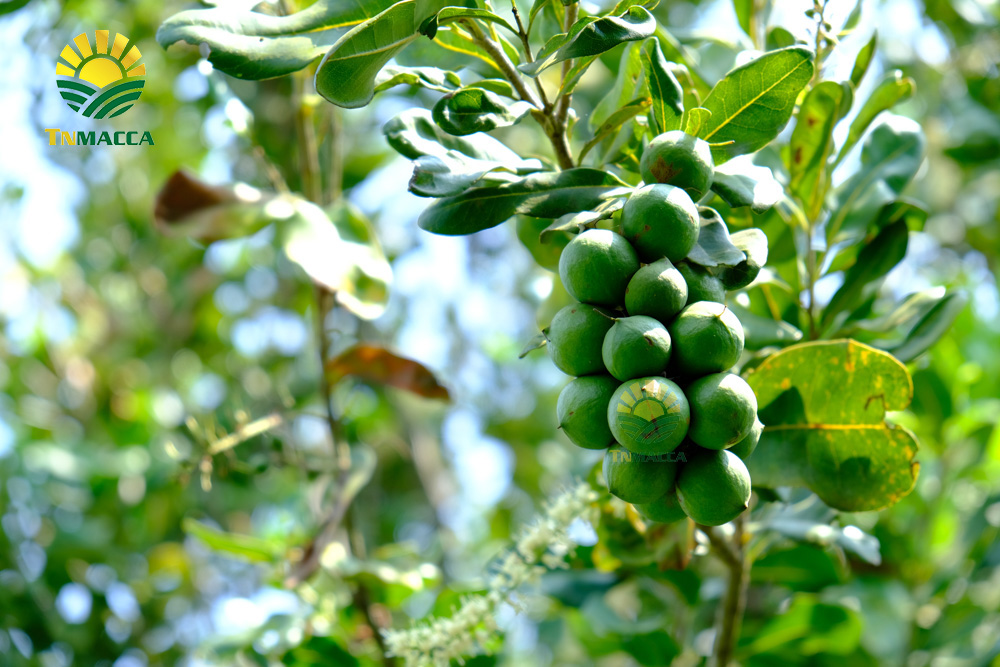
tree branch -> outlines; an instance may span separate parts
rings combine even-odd
[[[715,644],[713,663],[714,667],[729,667],[732,661],[739,635],[744,611],[749,580],[750,566],[743,540],[746,512],[735,520],[735,532],[731,544],[710,528],[700,527],[707,535],[714,551],[726,565],[729,572],[725,594],[720,608],[717,624],[718,631]]]

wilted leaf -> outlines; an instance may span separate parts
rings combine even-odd
[[[852,340],[799,343],[771,356],[745,374],[758,399],[760,419],[766,426],[755,456],[748,463],[755,485],[768,486],[807,486],[829,506],[842,511],[869,511],[890,506],[912,491],[920,465],[913,460],[918,446],[912,434],[904,428],[891,426],[884,421],[886,412],[904,410],[912,398],[912,384],[906,368],[892,355]]]
[[[713,146],[712,153],[717,165],[739,155],[757,151],[777,136],[790,119],[798,94],[811,78],[813,73],[812,52],[807,48],[795,46],[767,53],[748,63],[732,70],[712,90],[701,105],[710,110],[712,115],[707,124],[702,126],[699,136],[712,144],[726,144]]]
[[[290,200],[271,194],[267,194],[248,185],[240,184],[233,186],[214,186],[206,184],[184,170],[172,173],[157,195],[154,204],[154,223],[162,233],[176,237],[187,237],[205,243],[250,235],[272,222],[292,217],[296,213]]]
[[[355,377],[367,382],[382,384],[406,390],[427,398],[449,399],[448,390],[440,384],[431,371],[418,362],[397,355],[379,346],[368,344],[358,344],[346,350],[335,358],[328,361],[325,369],[329,382],[333,384],[348,376]]]

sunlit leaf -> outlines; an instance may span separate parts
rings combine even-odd
[[[792,113],[798,94],[811,79],[813,72],[812,52],[807,48],[795,46],[767,53],[754,60],[731,71],[712,90],[702,105],[713,113],[698,135],[713,145],[712,151],[716,164],[720,164],[738,155],[757,151],[774,139],[787,123]]]
[[[653,35],[656,29],[656,19],[642,6],[631,6],[623,16],[609,16],[597,19],[587,17],[578,22],[567,35],[552,40],[538,53],[535,62],[520,66],[521,71],[531,76],[536,76],[545,69],[557,63],[570,59],[598,55],[628,41],[642,40]]]
[[[847,137],[838,154],[837,162],[841,161],[859,141],[865,132],[879,114],[890,109],[900,102],[912,96],[915,91],[915,83],[913,79],[902,75],[901,71],[895,70],[886,74],[872,93],[862,106],[857,115],[851,123]]]
[[[850,110],[853,98],[852,90],[848,84],[824,80],[809,91],[800,107],[795,127],[790,140],[789,152],[790,190],[802,201],[807,218],[814,220],[818,218],[831,182],[831,171],[830,158],[834,151],[833,131],[836,125]]]
[[[860,51],[855,60],[850,79],[851,84],[856,88],[859,86],[867,71],[874,57],[877,44],[877,30],[871,38]],[[859,0],[858,7],[862,4]]]
[[[683,90],[670,68],[664,56],[658,40],[654,39],[645,41],[641,53],[643,67],[652,102],[649,114],[653,133],[658,135],[671,130],[679,129],[683,110]]]
[[[726,224],[718,213],[713,209],[706,207],[699,207],[700,221],[700,228],[698,242],[686,258],[690,261],[706,267],[733,266],[746,259],[746,255],[732,243]]]
[[[518,122],[528,114],[533,107],[527,102],[514,102],[509,104],[493,93],[480,88],[466,87],[443,96],[434,106],[432,114],[437,125],[450,134],[463,136],[477,132],[488,132],[497,128],[507,127]]]
[[[749,206],[754,213],[764,213],[777,203],[783,195],[782,186],[775,178],[770,168],[752,164],[744,159],[731,161],[719,166],[715,171],[711,189],[730,206],[734,208]]]
[[[280,544],[247,535],[225,532],[191,518],[184,518],[181,528],[184,532],[197,538],[214,550],[228,554],[250,562],[270,562],[281,556],[284,549]]]

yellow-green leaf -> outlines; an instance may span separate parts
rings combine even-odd
[[[766,428],[749,467],[754,483],[765,487],[786,486],[807,486],[831,507],[844,511],[878,510],[896,503],[913,489],[920,465],[914,459],[919,445],[908,430],[885,422],[886,413],[905,409],[912,399],[913,385],[905,366],[890,354],[850,339],[796,344],[773,355],[745,374],[757,397],[760,417]]]

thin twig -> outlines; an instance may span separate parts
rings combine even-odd
[[[229,450],[258,435],[277,427],[284,422],[284,418],[281,414],[275,413],[270,415],[257,419],[238,428],[230,434],[216,440],[209,445],[208,451],[209,455],[215,455]]]
[[[713,663],[715,667],[729,667],[732,661],[739,635],[744,611],[749,580],[750,567],[744,543],[745,513],[734,521],[735,533],[730,543],[710,528],[700,527],[709,539],[713,549],[729,570],[727,584],[717,623],[718,631],[715,644]]]
[[[512,11],[518,30],[518,35],[521,41],[526,59],[526,63],[531,64],[534,60],[530,44],[528,32],[525,29],[520,17],[516,4],[516,0],[511,0]],[[551,104],[548,99],[545,90],[540,81],[536,78],[534,82],[535,87],[544,106],[544,111],[548,114],[551,110]]]

